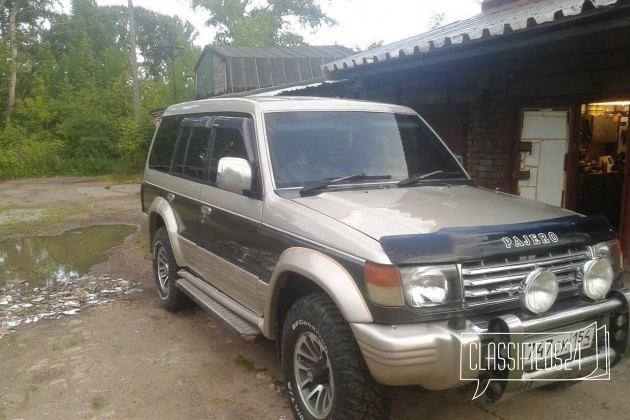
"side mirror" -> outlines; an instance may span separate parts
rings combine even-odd
[[[217,172],[217,186],[221,189],[243,195],[252,188],[252,169],[248,161],[242,158],[228,157],[223,157],[219,162]]]

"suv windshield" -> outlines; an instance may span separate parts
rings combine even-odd
[[[457,161],[427,125],[417,115],[370,112],[354,112],[305,111],[301,112],[275,112],[264,115],[276,188],[300,188],[313,183],[360,174],[365,177],[354,176],[353,182],[372,183],[378,178],[380,183],[386,182],[405,186],[420,182],[432,182],[448,180],[469,180]],[[429,172],[433,175],[425,178],[421,177]]]

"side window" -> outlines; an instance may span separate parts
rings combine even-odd
[[[206,154],[211,136],[211,129],[209,126],[210,118],[203,118],[201,119],[187,119],[182,122],[175,152],[173,158],[171,169],[171,173],[176,174],[180,174],[184,176],[201,180],[204,179],[204,171]]]
[[[211,153],[209,169],[209,178],[210,182],[215,183],[217,178],[217,170],[220,159],[227,157],[235,157],[248,159],[248,154],[241,130],[229,127],[222,127],[214,127],[214,136]]]
[[[204,127],[194,127],[189,139],[184,166],[184,174],[194,178],[203,179],[205,157],[210,138],[210,128]]]
[[[176,174],[182,174],[186,155],[186,151],[192,128],[188,127],[183,127],[180,131],[179,137],[174,155],[172,164],[171,169],[171,173]]]
[[[181,116],[167,116],[162,119],[155,135],[148,161],[148,168],[163,172],[169,172],[174,149],[178,136],[179,127],[183,117]]]

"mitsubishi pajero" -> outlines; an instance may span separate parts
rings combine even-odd
[[[624,288],[621,251],[614,231],[604,217],[590,217],[477,186],[439,137],[413,110],[401,106],[337,99],[272,97],[203,100],[172,106],[165,111],[149,151],[142,188],[142,227],[150,243],[157,291],[165,308],[175,311],[193,299],[247,339],[263,338],[276,340],[294,416],[306,419],[384,418],[388,412],[387,387],[414,384],[433,391],[478,384],[484,399],[495,402],[504,394],[560,380],[585,379],[618,363],[627,349],[629,290]]]

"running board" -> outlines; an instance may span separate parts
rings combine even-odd
[[[262,325],[262,319],[244,308],[240,307],[216,289],[187,271],[181,269],[178,274],[183,278],[177,279],[176,286],[217,319],[234,332],[243,340],[252,342],[262,338],[261,329],[255,324]],[[234,311],[237,310],[252,320],[257,322],[253,323]],[[224,303],[218,301],[220,298]],[[227,308],[228,305],[234,309]]]

